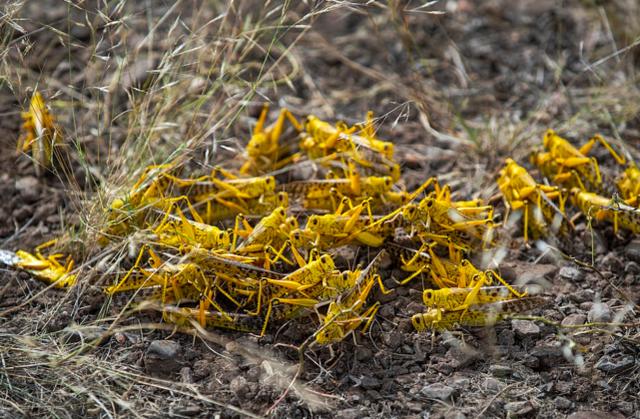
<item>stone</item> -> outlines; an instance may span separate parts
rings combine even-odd
[[[637,240],[632,240],[625,248],[624,252],[626,257],[636,262],[640,263],[640,239],[635,239]]]
[[[366,361],[370,360],[373,356],[373,352],[368,347],[361,345],[356,348],[356,352],[355,355],[357,360],[360,361]]]
[[[501,345],[509,347],[513,346],[515,342],[515,334],[513,330],[505,328],[498,333],[497,338],[498,344]]]
[[[634,406],[632,402],[626,401],[621,401],[617,403],[618,408],[621,412],[626,414],[630,416],[634,411]]]
[[[368,390],[380,388],[382,384],[380,380],[374,377],[367,376],[363,376],[360,380],[361,385],[363,388]]]
[[[561,325],[566,326],[571,326],[580,325],[584,324],[587,318],[584,314],[579,313],[575,313],[567,316],[562,320]]]
[[[160,375],[164,376],[169,375],[180,370],[182,366],[181,358],[182,354],[182,349],[179,343],[171,340],[153,340],[150,344],[145,353],[143,361],[146,369],[148,373]]]
[[[230,381],[229,388],[238,398],[242,399],[246,398],[244,396],[248,390],[247,381],[243,376],[238,376]]]
[[[619,413],[615,412],[606,412],[600,411],[590,410],[588,411],[578,411],[571,414],[566,417],[566,419],[622,419],[624,416]]]
[[[621,359],[615,359],[609,355],[603,355],[598,361],[594,367],[608,374],[614,374],[619,373],[628,369],[634,366],[635,362],[633,357],[625,357]]]
[[[455,395],[456,391],[455,389],[447,385],[439,383],[434,383],[423,387],[421,390],[421,392],[425,397],[444,401],[452,399]]]
[[[453,376],[447,380],[447,385],[449,385],[455,389],[458,390],[462,390],[469,386],[470,382],[471,382],[469,378],[465,376],[459,375],[455,375]]]
[[[171,340],[153,340],[147,349],[147,355],[152,355],[158,357],[162,359],[173,359],[179,356],[181,351],[181,347],[179,343]]]
[[[584,278],[584,274],[578,269],[574,267],[570,266],[565,266],[560,269],[559,274],[560,278],[574,282],[578,282]]]
[[[196,416],[200,414],[202,410],[199,405],[198,405],[194,403],[187,403],[187,404],[177,407],[172,411],[177,415],[182,416]]]
[[[607,322],[611,321],[612,316],[611,315],[611,311],[608,305],[604,303],[594,303],[588,313],[587,318],[588,322]]]
[[[543,369],[548,368],[555,368],[565,363],[566,361],[564,357],[560,348],[555,346],[543,345],[545,346],[537,346],[533,348],[529,351],[529,354],[537,358],[539,362],[539,368]]]
[[[516,320],[518,319],[512,321],[512,328],[516,335],[522,338],[535,338],[540,336],[540,328],[533,321],[527,320]]]
[[[536,405],[529,401],[517,401],[515,402],[510,402],[505,404],[504,407],[505,411],[507,411],[509,416],[513,417],[517,417],[529,415],[537,409]]]
[[[18,179],[15,183],[15,188],[18,192],[24,203],[31,204],[39,200],[40,196],[40,184],[37,178],[31,176],[27,176]]]
[[[16,219],[16,221],[21,222],[26,220],[33,215],[33,207],[31,206],[26,205],[21,207],[14,209],[12,213],[12,217]]]
[[[500,381],[494,378],[490,377],[485,380],[485,388],[488,390],[496,392],[501,391],[504,386],[504,384]]]
[[[181,382],[185,383],[190,384],[194,382],[193,372],[191,368],[189,367],[182,367],[180,371]]]
[[[489,366],[489,371],[493,376],[503,378],[507,377],[511,377],[513,373],[513,369],[511,367],[504,365],[497,364]]]
[[[553,402],[555,407],[560,410],[567,410],[571,408],[572,406],[572,402],[568,399],[564,397],[560,396],[559,396],[555,398]]]

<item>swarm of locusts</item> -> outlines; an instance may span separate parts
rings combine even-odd
[[[612,222],[615,227],[640,232],[638,202],[640,171],[630,164],[616,183],[620,194],[609,194],[596,160],[586,155],[595,143],[603,144],[621,165],[625,161],[598,135],[578,150],[551,130],[544,135],[544,151],[533,153],[532,161],[551,184],[538,184],[527,170],[509,158],[497,181],[508,212],[500,219],[492,206],[481,200],[453,200],[450,187],[429,176],[415,191],[401,187],[401,168],[394,158],[394,144],[377,137],[371,112],[363,124],[330,123],[310,114],[302,121],[283,108],[273,123],[267,126],[268,107],[264,106],[242,156],[242,164],[235,168],[218,166],[199,176],[186,176],[175,162],[146,167],[131,187],[108,204],[99,241],[102,246],[134,237],[139,246],[132,263],[103,288],[108,296],[126,293],[138,301],[152,301],[160,307],[164,320],[184,327],[197,323],[206,328],[221,328],[263,334],[291,319],[311,318],[316,328],[310,338],[318,344],[336,343],[358,329],[368,330],[380,306],[381,294],[393,294],[396,287],[421,282],[425,312],[414,314],[411,320],[416,330],[444,330],[464,326],[488,326],[510,316],[542,305],[546,300],[507,283],[495,269],[481,269],[472,263],[479,254],[497,245],[502,227],[514,212],[522,215],[524,240],[566,236],[574,226],[565,206],[568,200],[589,219]],[[47,242],[33,253],[0,251],[0,260],[59,287],[73,286],[78,279],[71,259],[59,254],[43,255]],[[44,111],[34,109],[45,104],[38,94],[25,118],[24,150],[39,143],[42,129],[57,133],[51,118],[34,123]],[[370,255],[363,265],[340,266],[345,249],[357,249],[361,255]],[[404,278],[383,278],[381,266],[396,263],[405,274]],[[38,160],[51,163],[51,155]]]

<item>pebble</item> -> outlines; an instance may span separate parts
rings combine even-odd
[[[63,331],[65,333],[68,342],[85,342],[83,343],[93,342],[97,341],[102,342],[105,337],[106,328],[98,326],[87,326],[79,328],[75,327],[65,327]]]
[[[166,375],[171,374],[180,370],[182,366],[180,361],[182,349],[179,343],[171,340],[153,340],[150,344],[145,353],[144,358],[144,365],[148,373],[162,375]]]
[[[382,384],[380,380],[374,377],[367,376],[363,376],[360,380],[361,385],[363,388],[368,390],[380,388]]]
[[[553,346],[536,346],[530,350],[529,354],[537,358],[539,362],[539,368],[557,368],[559,364],[565,363],[565,360],[559,347]]]
[[[588,322],[609,322],[611,319],[611,311],[608,305],[604,303],[594,303],[588,313],[587,318]]]
[[[575,313],[567,316],[562,320],[561,324],[564,326],[569,326],[580,325],[584,324],[587,318],[584,314],[579,313]]]
[[[453,375],[448,381],[447,379],[447,384],[456,389],[464,389],[469,386],[470,382],[471,382],[469,378],[465,376],[457,375]]]
[[[622,412],[628,415],[629,415],[633,414],[634,410],[634,406],[632,402],[625,401],[621,401],[617,403],[618,409]]]
[[[512,328],[516,335],[522,338],[535,338],[540,336],[540,328],[533,321],[527,320],[512,320]]]
[[[33,214],[33,208],[30,206],[23,206],[16,209],[12,212],[12,217],[16,219],[19,222],[25,221],[28,218]]]
[[[636,262],[640,263],[640,240],[636,239],[637,240],[632,240],[625,248],[624,252],[626,257]]]
[[[426,386],[422,388],[421,393],[428,398],[440,400],[449,400],[455,396],[456,390],[453,388],[444,384],[438,383],[434,383]]]
[[[364,412],[359,408],[351,408],[349,409],[344,409],[340,411],[340,416],[346,419],[357,419],[362,417]]]
[[[627,261],[627,262],[624,269],[625,273],[634,275],[640,273],[640,265],[637,263],[633,261]]]
[[[40,185],[38,179],[32,176],[27,176],[18,179],[15,183],[15,187],[21,197],[26,204],[31,204],[37,201],[40,197]]]
[[[591,410],[587,411],[578,411],[568,415],[566,419],[622,419],[623,417],[622,415],[616,412],[606,412],[600,411]]]
[[[574,281],[576,282],[581,280],[584,276],[584,274],[578,269],[574,267],[569,266],[565,266],[560,269],[559,274],[560,278],[567,280]]]
[[[576,302],[577,303],[591,302],[594,300],[595,296],[595,291],[591,289],[582,289],[584,290],[580,290],[570,293],[570,295],[569,296],[571,300]]]
[[[511,367],[504,365],[496,364],[489,367],[489,371],[493,376],[502,378],[509,377],[513,374],[513,370]]]
[[[509,329],[502,329],[498,334],[497,338],[498,344],[509,347],[513,346],[515,342],[515,334],[513,330]]]
[[[365,346],[360,346],[356,348],[356,352],[355,355],[357,360],[360,361],[366,361],[372,359],[373,355],[373,353],[370,348],[369,348]]]
[[[238,398],[243,399],[247,389],[247,380],[242,376],[237,376],[230,382],[229,387],[232,393],[234,393]]]
[[[189,367],[183,367],[180,371],[181,382],[189,384],[193,383],[194,381],[193,373],[191,368]]]
[[[555,407],[560,410],[567,410],[571,408],[572,406],[572,402],[568,399],[564,397],[560,396],[559,396],[555,398],[553,402]]]
[[[505,404],[504,407],[505,411],[507,411],[511,417],[516,417],[528,415],[536,410],[536,406],[532,403],[528,401],[517,401],[515,402],[510,402]]]
[[[182,406],[176,407],[174,411],[175,415],[186,416],[195,416],[200,414],[202,409],[201,410],[200,406],[194,403],[189,403]]]
[[[490,377],[485,380],[485,388],[488,390],[496,392],[501,391],[504,386],[504,384],[498,380]]]
[[[615,360],[612,356],[608,355],[603,355],[598,361],[594,367],[608,374],[615,374],[626,370],[632,367],[636,363],[632,357],[624,357],[624,358]]]

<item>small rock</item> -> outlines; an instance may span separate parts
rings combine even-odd
[[[392,331],[389,333],[387,333],[383,335],[383,341],[385,345],[392,349],[395,349],[400,346],[403,342],[403,334],[397,331]]]
[[[533,348],[529,352],[529,354],[539,359],[539,368],[545,369],[546,368],[556,368],[560,365],[566,362],[562,352],[559,347],[553,346],[548,346],[537,346]]]
[[[513,374],[513,370],[510,366],[495,364],[497,365],[492,365],[489,367],[489,371],[493,376],[502,378],[509,377]]]
[[[179,343],[171,340],[153,340],[147,349],[147,355],[151,356],[155,356],[162,359],[172,359],[177,358],[181,350],[181,347]]]
[[[247,380],[242,376],[237,376],[229,383],[229,388],[238,398],[243,399],[247,389],[248,389],[247,384]]]
[[[182,366],[181,359],[181,347],[179,343],[171,340],[155,340],[150,343],[144,357],[144,365],[148,373],[160,375],[169,375],[180,370]]]
[[[68,342],[74,342],[93,343],[97,342],[101,343],[105,342],[106,333],[107,329],[103,327],[97,326],[83,326],[79,327],[65,327],[63,331],[65,333]]]
[[[522,338],[535,338],[540,336],[540,329],[533,321],[527,320],[512,320],[512,328],[516,335]]]
[[[587,318],[588,322],[609,322],[611,319],[611,311],[608,305],[604,303],[594,303],[588,313]]]
[[[12,213],[12,217],[16,219],[19,222],[25,221],[28,218],[33,214],[33,210],[32,206],[21,206],[23,207],[16,208]]]
[[[19,179],[15,181],[15,187],[18,192],[23,200],[25,204],[31,204],[39,200],[40,194],[40,185],[38,179],[32,176],[27,176]]]
[[[626,257],[636,262],[640,263],[640,240],[636,239],[637,240],[632,240],[626,247],[624,252]]]
[[[364,346],[357,346],[355,356],[358,361],[367,361],[371,359],[372,359],[373,353],[368,347]]]
[[[581,290],[578,290],[569,294],[569,298],[577,303],[591,302],[594,300],[595,296],[595,291],[591,289],[585,289]]]
[[[537,369],[540,367],[540,359],[536,357],[528,354],[524,356],[522,360],[524,365],[528,367],[528,368]]]
[[[513,346],[515,342],[515,335],[513,330],[505,328],[498,333],[497,340],[499,345],[501,345],[509,347]]]
[[[640,273],[640,265],[637,263],[633,261],[627,261],[627,262],[624,269],[625,273],[635,275],[639,273]]]
[[[456,390],[453,388],[444,384],[438,383],[433,383],[422,388],[421,393],[425,396],[432,399],[443,400],[449,400],[454,397]]]
[[[618,409],[623,413],[630,415],[634,412],[634,406],[632,402],[625,401],[621,401],[617,403]]]
[[[373,377],[367,376],[363,376],[360,381],[361,385],[363,388],[368,390],[380,388],[382,384],[380,380]]]
[[[584,274],[578,269],[574,267],[569,266],[565,266],[560,269],[559,274],[560,278],[571,281],[577,282],[581,280],[584,276]]]
[[[592,307],[594,303],[591,301],[586,301],[579,304],[579,309],[588,312]]]
[[[340,416],[346,419],[357,419],[363,417],[363,411],[359,408],[350,408],[348,409],[344,409],[340,411]]]
[[[505,404],[504,409],[508,412],[510,416],[515,417],[523,416],[528,415],[537,410],[537,406],[529,401],[521,401],[517,402],[510,402]]]
[[[567,410],[571,408],[572,406],[572,402],[566,398],[561,396],[559,396],[555,398],[553,402],[555,407],[560,410]]]
[[[190,384],[194,382],[192,369],[189,367],[184,367],[180,370],[180,374],[181,380],[184,383]]]
[[[594,367],[608,374],[615,374],[626,370],[632,367],[636,363],[632,357],[625,357],[616,361],[612,356],[608,355],[603,355],[598,361]]]
[[[599,411],[592,410],[588,411],[578,411],[568,415],[566,419],[622,419],[623,417],[622,415],[616,412],[605,412]]]
[[[500,381],[494,378],[488,377],[485,381],[485,388],[488,390],[496,392],[501,391],[504,386],[504,384]]]
[[[470,384],[470,380],[468,377],[459,375],[455,375],[448,380],[447,379],[447,384],[457,390],[462,390],[466,388]]]
[[[574,314],[569,315],[564,318],[561,323],[564,326],[568,326],[581,325],[585,323],[587,317],[583,314],[578,313],[574,313]]]
[[[195,416],[200,414],[201,412],[201,407],[194,403],[189,403],[182,406],[178,407],[175,408],[174,412],[176,415],[187,416]]]

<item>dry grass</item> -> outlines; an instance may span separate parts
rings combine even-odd
[[[21,306],[0,313],[0,415],[71,417],[162,416],[169,410],[179,415],[186,399],[208,407],[209,411],[243,415],[264,414],[205,395],[199,386],[153,379],[143,374],[130,358],[142,350],[125,352],[110,345],[100,346],[100,340],[74,342],[57,324],[77,324],[74,336],[112,336],[130,327],[112,322],[124,313],[100,301],[97,316],[87,314],[106,272],[128,258],[138,244],[124,241],[101,250],[93,244],[109,201],[127,188],[146,165],[178,161],[190,171],[207,172],[215,163],[240,151],[258,106],[266,101],[295,108],[300,114],[315,113],[338,119],[360,118],[369,107],[381,115],[381,129],[398,137],[400,158],[422,150],[454,150],[461,156],[444,177],[464,196],[495,194],[494,178],[504,156],[524,160],[547,126],[581,139],[598,130],[606,130],[625,154],[639,158],[637,147],[625,141],[639,134],[637,117],[640,105],[636,64],[640,27],[623,0],[610,8],[588,7],[580,8],[611,42],[593,42],[598,48],[586,45],[578,63],[563,62],[563,54],[543,55],[547,72],[556,75],[528,92],[533,103],[526,106],[486,99],[489,82],[460,51],[454,40],[440,32],[446,1],[424,9],[418,2],[370,2],[360,5],[344,1],[275,1],[141,2],[121,0],[114,2],[53,2],[48,15],[25,1],[12,1],[0,7],[0,86],[24,102],[31,88],[43,89],[66,132],[71,170],[61,170],[56,174],[65,186],[69,212],[79,219],[65,228],[66,244],[83,261],[79,273],[83,279],[77,288],[49,300],[45,292],[25,286],[15,273],[2,273],[8,287],[15,287]],[[286,378],[273,385],[282,392],[293,381],[289,363],[250,349],[243,357],[257,363],[268,362]],[[311,410],[331,404],[333,399],[317,395],[295,382],[293,394]],[[239,352],[228,340],[201,331],[199,339]],[[440,37],[431,42],[419,31],[426,26]],[[138,329],[138,337],[149,336],[162,325]],[[411,178],[424,178],[425,167],[407,172]]]

